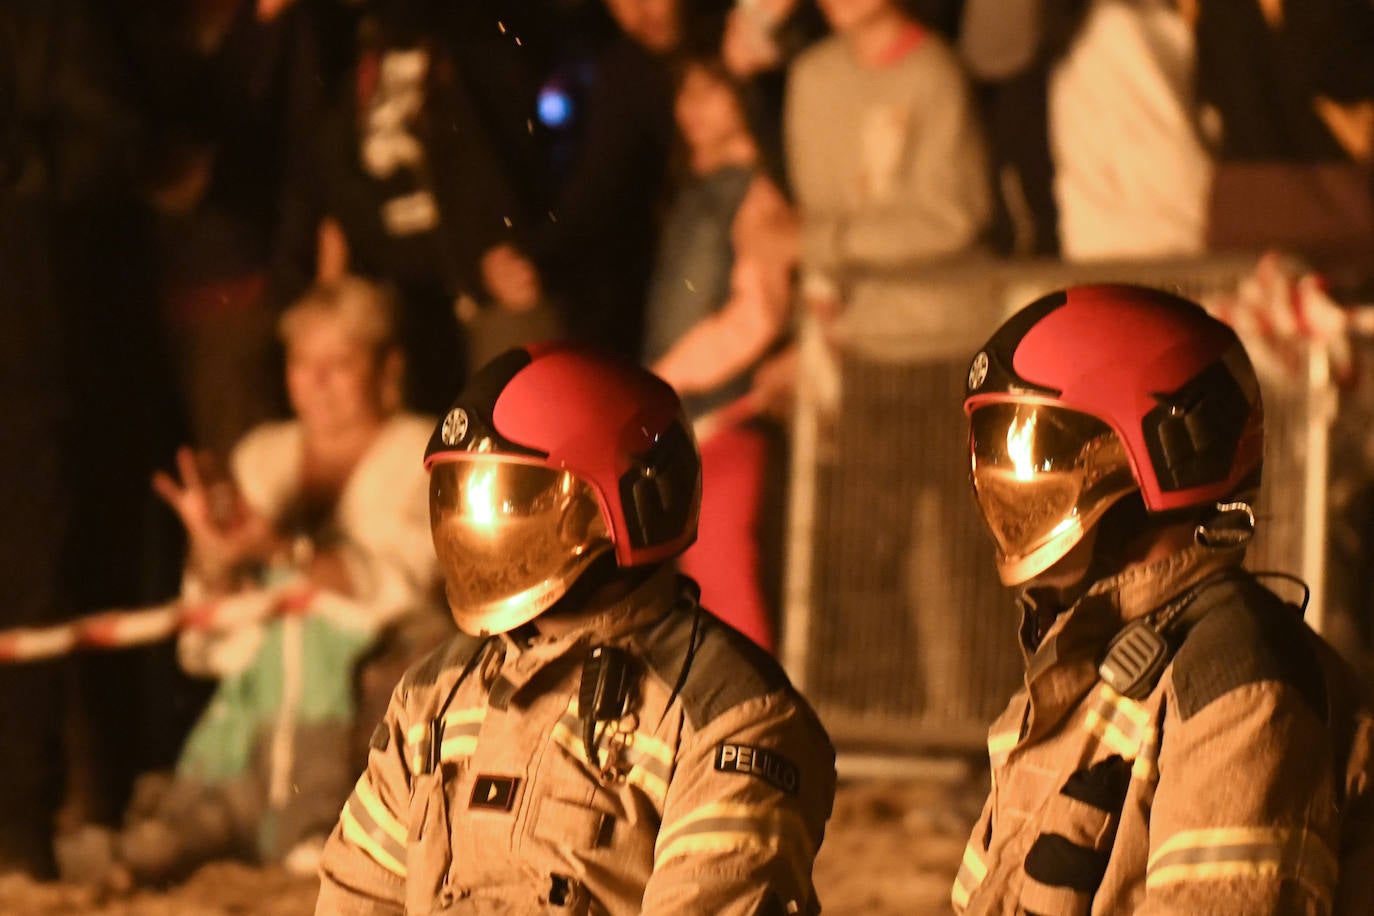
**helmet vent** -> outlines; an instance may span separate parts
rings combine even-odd
[[[1151,461],[1162,490],[1174,491],[1223,482],[1227,477],[1252,408],[1251,402],[1224,363],[1218,361],[1172,394],[1158,397],[1160,403],[1143,418],[1143,432]]]

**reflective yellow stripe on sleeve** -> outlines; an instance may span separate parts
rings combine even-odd
[[[487,710],[483,706],[448,711],[443,718],[443,737],[440,749],[440,760],[451,761],[474,754]],[[412,726],[406,731],[405,738],[408,751],[407,761],[413,775],[423,772],[428,751],[429,732],[431,727],[427,721]]]
[[[965,850],[962,861],[951,892],[951,901],[956,908],[962,908],[966,906],[974,890],[982,883],[987,873],[987,867],[976,845],[971,841]]]
[[[734,854],[742,852],[760,852],[781,857],[790,870],[798,888],[810,887],[810,865],[815,855],[815,846],[801,817],[795,811],[773,807],[766,808],[736,803],[713,803],[697,809],[661,830],[656,843],[655,868],[676,857],[704,854]]]
[[[404,879],[407,873],[405,864],[406,829],[375,793],[365,773],[359,780],[344,807],[341,817],[343,836],[385,869]]]
[[[1326,843],[1311,831],[1274,828],[1222,828],[1184,831],[1172,836],[1151,855],[1147,868],[1147,889],[1183,882],[1235,878],[1284,879],[1297,881],[1318,899],[1329,905],[1338,875],[1338,863]]]

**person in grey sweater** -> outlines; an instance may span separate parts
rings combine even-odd
[[[790,175],[801,212],[804,295],[810,302],[839,304],[841,287],[858,271],[897,268],[965,251],[977,245],[990,216],[990,193],[984,146],[966,84],[955,56],[942,39],[910,18],[895,0],[822,0],[820,6],[835,34],[811,47],[796,60],[789,82],[785,119],[785,138]]]

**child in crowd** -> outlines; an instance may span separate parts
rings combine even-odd
[[[668,214],[651,284],[646,323],[646,357],[654,371],[676,388],[694,422],[702,451],[704,492],[699,541],[681,559],[682,568],[701,583],[705,599],[722,617],[766,648],[774,648],[774,626],[760,583],[758,530],[768,438],[753,421],[761,407],[750,394],[752,372],[784,334],[788,320],[796,242],[795,217],[779,190],[761,169],[757,145],[750,133],[736,85],[718,60],[700,56],[688,60],[679,72],[674,107],[687,177]]]

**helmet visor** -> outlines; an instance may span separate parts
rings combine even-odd
[[[569,472],[497,457],[475,455],[434,463],[430,476],[430,524],[435,549],[445,579],[448,601],[458,627],[472,634],[504,632],[533,619],[558,600],[592,560],[612,545],[592,488]]]
[[[998,569],[1004,584],[1017,585],[1036,577],[1064,556],[1115,501],[1136,488],[1125,448],[1115,433],[1102,421],[1077,411],[1046,404],[1002,402],[976,407],[969,418],[973,484],[981,512],[998,545]]]

